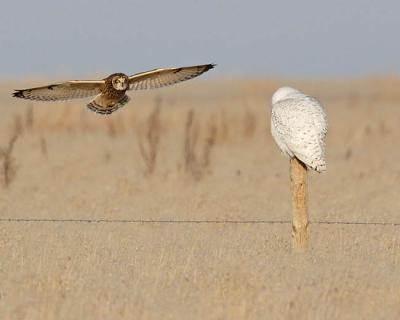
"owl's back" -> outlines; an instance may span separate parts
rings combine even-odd
[[[325,144],[324,140],[327,132],[327,125],[326,116],[320,103],[314,98],[305,95],[297,91],[297,92],[277,100],[273,102],[271,118],[271,132],[276,142],[283,153],[290,157],[296,157],[309,167],[319,172],[326,170],[325,153]]]

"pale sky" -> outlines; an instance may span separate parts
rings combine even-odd
[[[158,67],[179,66],[208,63],[215,63],[219,65],[213,72],[213,76],[249,76],[254,75],[266,77],[279,76],[313,77],[330,76],[357,76],[400,72],[400,0],[280,0],[276,1],[260,0],[249,1],[241,0],[167,0],[161,1],[141,0],[70,0],[66,1],[46,0],[21,0],[17,1],[4,1],[1,6],[0,19],[0,78],[9,77],[71,75],[78,76],[119,72],[130,74]]]

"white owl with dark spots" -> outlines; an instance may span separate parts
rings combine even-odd
[[[322,106],[316,99],[290,87],[281,87],[272,95],[271,133],[278,146],[284,154],[290,158],[295,157],[303,163],[309,168],[318,172],[322,172],[326,170],[325,152],[325,139],[327,132],[327,118]]]

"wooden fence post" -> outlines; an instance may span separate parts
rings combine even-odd
[[[305,165],[294,156],[290,161],[290,177],[291,181],[292,203],[292,247],[294,251],[303,252],[307,250],[309,245],[308,220],[307,195],[307,169]]]

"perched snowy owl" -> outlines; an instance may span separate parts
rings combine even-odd
[[[321,172],[326,170],[325,153],[325,145],[324,140],[327,133],[327,122],[325,113],[321,105],[315,98],[306,95],[295,89],[288,87],[281,87],[272,95],[271,133],[282,152],[290,158],[295,157],[305,164],[309,168]]]
[[[167,86],[196,77],[213,68],[216,65],[210,64],[186,67],[156,69],[128,76],[122,73],[115,73],[102,80],[73,80],[34,88],[19,90],[15,90],[12,96],[26,99],[44,101],[59,101],[77,98],[83,98],[93,96],[97,96],[86,106],[93,111],[102,114],[109,114],[124,106],[130,99],[125,93],[128,90],[152,89]]]

